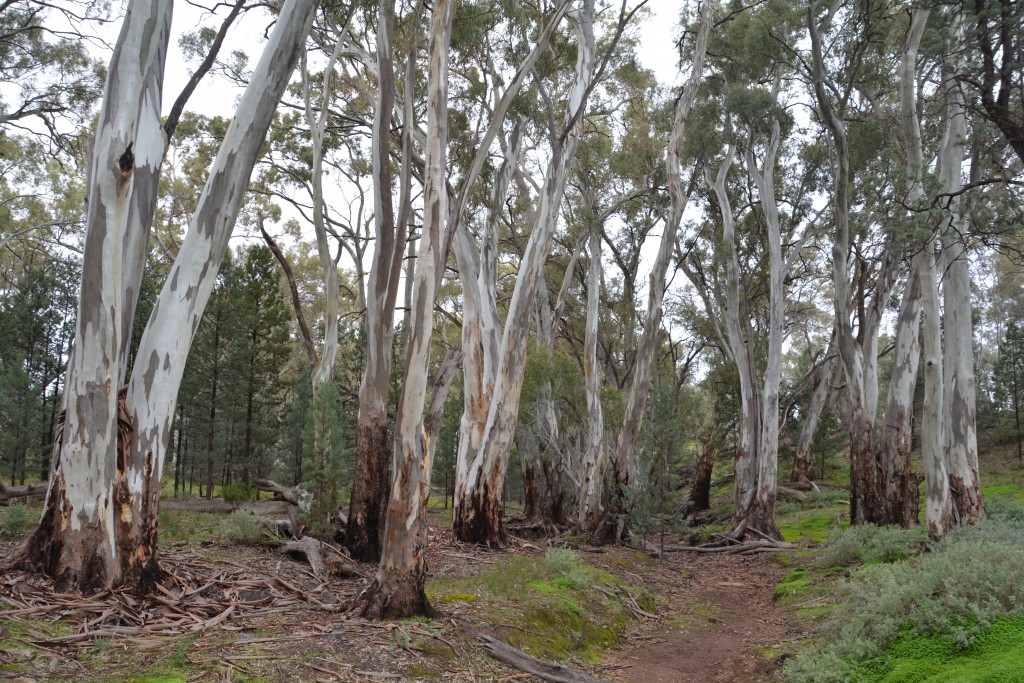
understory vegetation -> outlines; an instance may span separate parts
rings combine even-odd
[[[826,590],[834,590],[838,599],[818,644],[787,667],[787,678],[794,683],[914,682],[965,681],[1010,681],[1024,669],[1024,650],[1020,637],[1024,624],[1024,504],[999,495],[989,496],[989,520],[958,529],[938,543],[929,543],[919,530],[864,526],[846,530],[826,541],[812,562],[819,569],[856,566],[847,580],[814,584],[803,569],[793,572],[777,589],[777,595],[800,595],[803,602]]]

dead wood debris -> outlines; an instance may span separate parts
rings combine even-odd
[[[720,540],[714,543],[698,546],[662,546],[647,542],[642,549],[654,557],[660,557],[663,553],[682,552],[751,555],[768,552],[784,552],[796,550],[798,545],[792,543],[764,538],[742,542],[738,541],[727,535],[715,534]]]
[[[492,657],[509,665],[538,677],[543,680],[555,683],[608,683],[605,679],[601,679],[582,672],[578,672],[561,665],[547,662],[533,657],[495,638],[481,634],[478,638],[482,647]]]
[[[0,603],[6,606],[4,618],[25,621],[32,644],[45,647],[85,647],[100,637],[141,638],[168,638],[197,633],[216,627],[226,621],[285,610],[334,611],[355,593],[355,586],[330,588],[322,581],[311,581],[308,577],[289,580],[281,572],[267,573],[255,567],[223,562],[212,564],[188,552],[163,551],[160,558],[165,577],[152,595],[141,597],[119,590],[109,590],[90,596],[53,592],[50,580],[23,573],[8,575],[0,585]],[[67,635],[46,634],[38,622],[45,619],[78,622],[77,632]]]

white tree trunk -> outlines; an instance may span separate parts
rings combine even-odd
[[[583,0],[583,7],[573,19],[578,37],[576,71],[569,93],[563,128],[548,166],[534,218],[535,225],[524,251],[497,356],[493,388],[480,438],[480,448],[472,460],[460,458],[458,472],[465,473],[465,478],[456,482],[453,525],[457,539],[474,542],[500,542],[503,536],[500,517],[501,494],[508,463],[508,457],[518,414],[519,400],[525,368],[525,355],[531,315],[543,265],[550,248],[568,176],[582,131],[583,112],[595,73],[594,4],[593,0]]]
[[[86,221],[87,228],[75,339],[68,364],[64,398],[65,419],[54,447],[52,476],[40,525],[22,548],[27,563],[55,577],[58,585],[90,590],[132,582],[148,583],[157,566],[149,548],[156,540],[133,524],[139,508],[137,476],[125,460],[119,388],[125,376],[133,307],[142,273],[136,256],[141,246],[144,261],[146,235],[135,234],[143,224],[133,212],[142,203],[134,200],[137,193],[153,195],[166,142],[160,120],[163,70],[170,30],[172,2],[134,0],[128,9],[110,64],[90,165]],[[143,558],[133,556],[133,544],[148,547]]]
[[[591,228],[589,251],[590,263],[588,272],[586,314],[584,338],[584,371],[586,387],[587,415],[586,437],[581,470],[580,489],[578,493],[577,524],[581,531],[590,534],[597,530],[603,511],[601,503],[602,473],[605,459],[604,426],[601,399],[601,374],[597,356],[600,293],[602,268],[601,253],[601,234],[596,228]]]
[[[683,176],[682,155],[688,117],[702,77],[708,39],[713,17],[719,5],[718,0],[709,0],[702,7],[691,69],[688,80],[677,104],[666,155],[666,168],[671,203],[658,253],[649,278],[647,310],[644,327],[638,346],[634,370],[626,400],[622,425],[619,430],[612,465],[611,498],[607,512],[609,517],[604,536],[610,540],[620,541],[629,513],[626,494],[630,484],[630,470],[634,467],[645,405],[650,383],[660,327],[667,270],[676,244],[676,236],[688,199]]]
[[[433,322],[433,311],[439,280],[438,272],[443,266],[443,233],[447,210],[446,174],[448,71],[448,57],[455,0],[433,0],[428,73],[427,135],[425,145],[424,198],[424,222],[411,306],[412,312],[402,393],[399,404],[395,443],[393,484],[387,512],[382,556],[375,580],[364,594],[363,614],[377,618],[399,618],[432,613],[425,594],[427,532],[426,511],[429,494],[433,449],[423,419]]]
[[[968,258],[962,237],[966,228],[962,217],[960,197],[953,197],[949,200],[948,217],[941,226],[944,312],[944,402],[943,417],[946,428],[944,443],[955,519],[960,523],[973,523],[986,517],[979,481],[976,417],[976,386],[974,368],[972,315]],[[946,125],[939,153],[939,180],[943,192],[956,193],[962,188],[961,174],[964,155],[964,140],[967,134],[964,96],[962,86],[957,77],[960,66],[958,56],[954,56],[946,66],[943,88],[946,98]]]
[[[330,251],[325,220],[325,209],[323,187],[323,149],[329,105],[333,91],[332,76],[344,42],[340,35],[325,70],[321,110],[314,113],[310,80],[304,53],[301,62],[303,79],[306,121],[310,129],[312,153],[313,219],[318,257],[324,280],[325,307],[324,314],[324,334],[319,358],[311,358],[311,368],[313,431],[313,460],[316,470],[313,474],[316,506],[312,527],[315,533],[322,534],[328,528],[330,515],[335,508],[336,485],[332,478],[331,465],[339,436],[333,433],[333,413],[331,403],[335,399],[332,385],[334,366],[337,354],[340,308],[339,304],[337,266]]]
[[[380,0],[377,45],[378,93],[374,116],[372,150],[375,247],[366,294],[366,365],[359,389],[359,411],[356,440],[356,462],[346,538],[346,544],[355,559],[375,561],[379,558],[380,542],[389,484],[387,476],[389,455],[388,410],[393,349],[394,314],[405,244],[405,225],[396,225],[392,193],[391,152],[391,133],[395,91],[392,45],[395,0]]]
[[[845,121],[833,106],[826,81],[821,32],[816,13],[821,4],[815,1],[808,8],[807,20],[811,44],[811,76],[816,99],[832,141],[833,153],[833,210],[835,225],[835,239],[832,246],[833,278],[833,296],[837,329],[837,344],[846,377],[851,411],[850,422],[851,522],[857,524],[874,521],[883,509],[879,484],[875,444],[875,433],[877,398],[877,326],[870,319],[863,334],[865,347],[859,346],[851,322],[849,259],[850,241],[849,197],[850,159]],[[877,292],[874,303],[880,304]]]
[[[42,568],[63,583],[85,589],[126,584],[145,590],[159,577],[156,544],[160,483],[184,362],[210,292],[262,141],[309,29],[317,3],[311,0],[296,0],[285,7],[222,145],[186,238],[141,339],[131,379],[118,403],[119,358],[123,355],[126,305],[129,272],[137,248],[125,234],[129,193],[135,166],[158,167],[167,142],[159,125],[159,84],[170,21],[170,3],[133,1],[111,63],[93,166],[78,342],[70,363],[66,404],[68,418],[55,450],[55,468],[44,518],[26,547],[25,562]],[[145,225],[144,216],[135,215],[135,225]]]
[[[758,170],[751,140],[746,153],[747,170],[756,185],[764,214],[769,256],[769,323],[765,370],[762,383],[760,413],[760,431],[756,455],[757,482],[753,504],[741,512],[737,509],[737,516],[742,515],[737,528],[752,529],[759,535],[783,540],[774,520],[777,484],[779,431],[780,427],[779,399],[785,318],[785,288],[786,264],[782,251],[782,230],[775,193],[774,177],[776,157],[781,140],[780,124],[777,118],[773,118],[770,139],[764,155],[762,168]],[[777,98],[780,81],[777,77],[772,95]]]

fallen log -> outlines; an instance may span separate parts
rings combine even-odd
[[[48,487],[48,482],[40,482],[27,484],[19,486],[7,486],[0,482],[0,501],[3,501],[16,498],[41,497],[45,495]]]
[[[308,536],[298,540],[280,541],[273,541],[268,544],[280,553],[304,555],[317,579],[324,581],[332,575],[344,577],[357,576],[367,578],[369,575],[350,559],[335,547]]]
[[[800,491],[794,488],[786,486],[778,485],[777,488],[777,493],[779,497],[787,498],[801,502],[807,502],[807,496]]]
[[[281,500],[297,507],[304,512],[308,512],[311,506],[312,500],[312,494],[298,487],[286,487],[271,480],[267,479],[254,479],[253,486],[261,490],[274,493],[273,500]]]
[[[605,679],[601,679],[582,672],[578,672],[558,664],[549,663],[531,656],[511,646],[504,642],[487,635],[481,635],[477,637],[481,643],[481,647],[493,658],[525,672],[529,673],[543,680],[555,683],[609,683]]]

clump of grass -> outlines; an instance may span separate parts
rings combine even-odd
[[[922,525],[909,530],[904,530],[896,526],[877,526],[870,524],[864,524],[832,534],[822,543],[822,549],[817,561],[823,567],[847,566],[858,563],[869,564],[894,562],[910,557],[923,547],[927,540],[926,530]]]
[[[783,581],[776,585],[774,592],[774,596],[776,600],[793,597],[801,594],[812,584],[812,579],[807,571],[802,569],[796,569],[789,572],[789,573]]]
[[[847,600],[837,609],[827,632],[827,643],[814,652],[798,657],[787,669],[788,678],[795,683],[828,683],[844,681],[902,680],[925,681],[929,678],[871,678],[870,668],[881,660],[888,671],[900,666],[901,656],[898,643],[907,643],[924,636],[917,644],[942,642],[947,657],[967,657],[983,651],[980,645],[1004,619],[1019,620],[1024,612],[1024,524],[994,515],[992,520],[956,530],[931,548],[933,552],[890,564],[878,564],[860,569],[843,588]]]
[[[5,536],[18,537],[23,536],[29,532],[37,520],[37,516],[26,504],[12,504],[5,507],[3,516],[0,519],[0,536]]]
[[[222,539],[226,544],[245,545],[257,545],[276,536],[276,530],[272,521],[267,519],[256,516],[241,510],[237,510],[220,520],[220,534]]]

